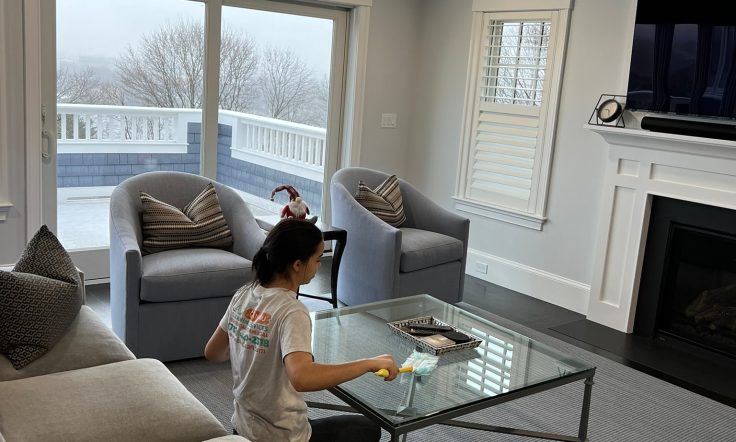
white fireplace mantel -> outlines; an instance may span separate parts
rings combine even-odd
[[[736,142],[615,127],[586,125],[586,128],[599,134],[609,144],[609,153],[605,171],[600,218],[587,319],[627,333],[633,332],[640,275],[644,254],[652,196],[656,195],[727,208],[736,210]]]

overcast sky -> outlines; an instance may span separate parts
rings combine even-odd
[[[205,6],[201,2],[182,0],[57,0],[57,56],[61,59],[75,59],[81,56],[99,56],[114,57],[131,44],[135,45],[141,35],[155,30],[165,23],[183,18],[204,23]],[[259,48],[270,46],[290,48],[308,64],[319,78],[329,70],[332,24],[330,20],[230,7],[224,7],[223,12],[223,23],[251,35]]]

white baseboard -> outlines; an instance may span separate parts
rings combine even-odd
[[[472,249],[468,249],[468,253],[466,269],[467,274],[489,282],[553,304],[581,314],[587,314],[590,291],[590,285],[576,281],[513,261]],[[487,264],[487,273],[480,273],[477,269],[476,263]]]

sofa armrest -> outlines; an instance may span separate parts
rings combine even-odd
[[[9,441],[122,441],[167,441],[196,442],[227,435],[227,431],[209,410],[191,394],[171,372],[159,361],[151,359],[137,359],[0,383],[0,427]]]
[[[134,207],[130,203],[131,199],[127,192],[119,187],[112,192],[110,207],[110,301],[112,325],[114,331],[135,354],[137,350],[137,314],[126,314],[126,311],[134,311],[138,309],[140,290],[140,282],[142,274],[142,255],[139,242],[140,232],[140,218]]]
[[[239,435],[229,435],[225,436],[222,436],[204,441],[205,442],[250,442],[250,440],[243,437]],[[0,440],[0,442],[2,442],[2,440]]]
[[[346,245],[341,264],[339,281],[342,287],[342,281],[358,284],[363,287],[362,292],[385,293],[394,293],[398,285],[398,278],[402,238],[402,232],[398,229],[381,220],[357,202],[344,186],[338,183],[333,183],[331,191],[332,203],[332,224],[337,227],[345,229],[348,233]],[[385,275],[384,279],[372,277],[371,275]]]
[[[254,216],[246,203],[240,195],[234,190],[224,185],[218,185],[217,191],[223,213],[227,221],[233,237],[233,253],[245,258],[251,260],[264,242],[266,235],[259,226]]]
[[[77,316],[59,341],[42,356],[32,363],[20,369],[15,369],[7,358],[0,357],[0,382],[7,381],[107,364],[136,358],[131,352],[89,306],[82,306]]]

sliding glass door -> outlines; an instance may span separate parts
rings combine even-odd
[[[271,193],[283,185],[293,186],[307,202],[313,215],[322,216],[324,209],[323,183],[337,169],[347,18],[345,10],[258,0],[226,1],[146,0],[59,0],[41,3],[46,10],[42,15],[56,30],[42,35],[43,46],[56,62],[44,67],[45,89],[43,100],[45,119],[56,119],[55,134],[49,133],[48,158],[43,165],[44,222],[55,227],[60,240],[90,281],[108,278],[109,196],[114,187],[127,178],[146,171],[173,170],[203,174],[238,189],[257,215],[277,213],[289,198],[287,191]]]

